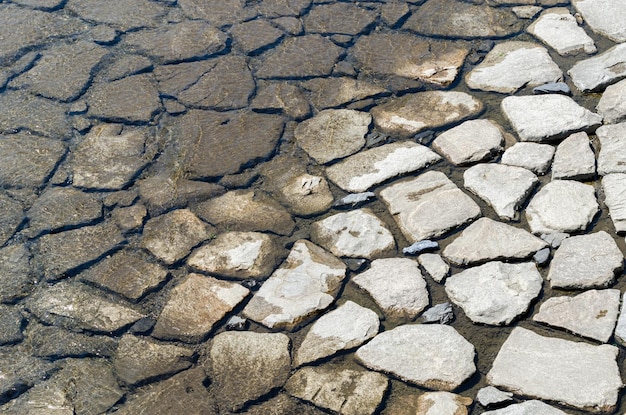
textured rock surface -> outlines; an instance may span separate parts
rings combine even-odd
[[[501,164],[523,167],[537,174],[544,175],[550,167],[555,150],[553,146],[546,144],[541,144],[529,142],[518,142],[504,152],[501,159]]]
[[[31,252],[25,244],[16,244],[0,249],[0,303],[13,302],[29,293],[33,286],[38,282],[39,278],[35,273],[31,266]]]
[[[508,403],[512,401],[513,394],[510,392],[505,392],[498,389],[492,386],[487,386],[480,389],[476,395],[476,399],[483,407],[487,408],[501,404]]]
[[[626,122],[618,124],[601,126],[596,131],[597,138],[599,139],[601,147],[599,154],[598,153],[597,168],[598,174],[605,175],[612,173],[626,173],[626,139],[623,138],[626,131]]]
[[[606,124],[620,123],[626,121],[626,80],[623,80],[607,87],[601,97],[596,108],[599,114],[603,116],[603,122]]]
[[[316,176],[305,174],[293,178],[287,183],[285,187],[280,187],[279,192],[282,200],[295,215],[309,216],[321,213],[327,210],[332,206],[334,199],[327,182],[325,178],[321,176]]]
[[[311,33],[334,34],[356,35],[362,32],[368,27],[373,24],[378,14],[373,10],[362,8],[355,4],[347,3],[332,3],[330,4],[319,4],[314,6],[309,12],[304,19],[304,27],[305,31]]]
[[[582,52],[589,54],[593,54],[597,50],[593,40],[586,33],[582,27],[578,26],[575,17],[570,14],[568,9],[564,8],[552,8],[545,11],[526,30],[535,36],[562,55],[576,54]]]
[[[560,143],[557,147],[552,165],[552,179],[574,179],[579,180],[592,179],[596,171],[596,162],[595,155],[590,145],[590,141],[588,135],[584,132],[580,132],[571,135]]]
[[[418,260],[419,264],[423,267],[427,274],[437,282],[442,282],[448,275],[450,271],[448,264],[443,260],[439,254],[427,253],[419,255]]]
[[[620,311],[619,317],[614,331],[615,339],[619,344],[623,346],[626,342],[626,309],[622,307]],[[624,302],[625,298],[622,296],[622,305]]]
[[[586,22],[591,28],[595,32],[607,37],[617,43],[626,42],[626,29],[622,23],[626,17],[626,13],[623,0],[614,1],[602,0],[573,0],[572,2],[577,11],[581,13]]]
[[[50,100],[32,95],[22,91],[6,91],[0,95],[0,107],[7,109],[0,113],[0,132],[15,132],[24,129],[42,135],[53,138],[62,139],[66,139],[70,137],[72,133],[71,126],[67,118],[66,113],[67,107]]]
[[[615,228],[616,232],[621,233],[626,232],[626,203],[623,202],[626,200],[626,174],[620,173],[614,173],[603,176],[602,183],[602,187],[604,192],[605,198],[604,202],[609,209],[609,213],[612,221]]]
[[[335,107],[345,104],[388,93],[386,89],[368,82],[345,77],[338,78],[316,78],[302,83],[303,87],[310,91],[311,95],[310,100],[314,107],[320,110],[328,108]]]
[[[425,415],[442,413],[448,413],[456,415],[468,415],[468,406],[472,404],[472,399],[451,393],[449,392],[439,391],[437,392],[427,392],[419,396],[417,400],[417,410],[416,415]]]
[[[566,415],[566,412],[560,410],[541,401],[535,400],[530,400],[517,404],[513,404],[501,409],[491,411],[483,412],[483,414],[490,415],[528,415],[540,413],[546,415]]]
[[[109,357],[113,356],[117,347],[117,340],[105,335],[96,335],[72,332],[55,326],[51,326],[32,323],[25,332],[26,337],[25,343],[29,348],[34,356],[50,359],[55,359],[71,357]]]
[[[619,44],[596,56],[583,60],[579,61],[567,72],[575,86],[582,92],[601,90],[606,86],[618,81],[626,76],[626,44]]]
[[[480,119],[482,120],[470,120],[439,135],[432,144],[435,150],[446,157],[450,162],[456,165],[465,165],[489,159],[501,152],[504,139],[501,128],[493,121]]]
[[[0,194],[0,211],[2,214],[0,217],[0,245],[6,243],[13,235],[20,225],[24,220],[23,204],[1,193]]]

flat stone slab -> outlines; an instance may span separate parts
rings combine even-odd
[[[449,265],[442,259],[441,255],[432,253],[426,253],[419,255],[418,260],[419,264],[423,267],[427,274],[434,280],[439,283],[443,281],[449,274],[450,270]]]
[[[256,54],[266,47],[271,45],[278,41],[285,33],[274,26],[264,19],[257,19],[238,24],[231,28],[230,33],[237,45],[245,54]]]
[[[619,44],[594,57],[579,61],[567,72],[575,86],[582,92],[599,91],[605,87],[620,80],[626,76],[626,43]]]
[[[376,185],[397,176],[418,171],[440,160],[442,158],[426,147],[410,141],[403,141],[384,145],[360,152],[326,168],[326,174],[331,181],[344,190],[350,192],[364,192]]]
[[[620,291],[615,289],[589,290],[573,297],[561,296],[549,298],[541,306],[538,312],[533,316],[533,320],[547,324],[554,327],[560,327],[579,335],[607,343],[612,336],[618,316],[620,300]]]
[[[124,32],[135,28],[156,26],[161,19],[167,14],[167,9],[164,5],[154,4],[147,0],[132,0],[124,4],[116,5],[111,3],[103,4],[96,0],[88,0],[84,2],[73,0],[69,0],[66,7],[71,11],[83,19],[89,21],[111,25],[116,29]]]
[[[584,132],[580,132],[571,135],[561,142],[557,147],[552,165],[552,180],[559,179],[571,179],[580,180],[591,179],[595,176],[596,170],[596,159],[593,149],[591,148],[589,136]]]
[[[518,219],[519,209],[539,182],[535,174],[525,168],[500,164],[486,163],[476,165],[466,170],[463,175],[464,187],[480,197],[491,206],[499,217],[508,220]]]
[[[414,242],[443,235],[449,231],[473,220],[482,215],[479,206],[466,194],[457,187],[445,174],[434,171],[429,171],[413,179],[402,181],[385,188],[379,193],[405,236],[410,242]]]
[[[568,9],[559,7],[545,10],[526,30],[555,50],[561,55],[574,55],[581,52],[592,54],[597,51],[593,39],[588,36],[583,28],[579,26],[574,16],[570,14]]]
[[[487,408],[495,406],[501,404],[509,403],[513,401],[513,394],[510,392],[505,392],[498,389],[492,386],[487,386],[480,389],[476,395],[476,399],[483,407]]]
[[[562,72],[558,65],[552,60],[546,48],[532,42],[511,41],[496,44],[480,64],[467,74],[465,80],[468,86],[473,89],[506,93],[513,93],[527,86],[532,87],[551,82],[556,82],[562,80]]]
[[[289,180],[285,186],[278,189],[281,199],[294,214],[304,216],[310,216],[327,211],[333,204],[334,198],[331,192],[327,181],[324,177],[307,174],[303,174]]]
[[[626,133],[626,122],[622,123],[609,125],[603,125],[596,130],[596,135],[600,142],[601,149],[598,155],[597,166],[598,175],[606,175],[612,173],[626,173],[626,139],[624,138]]]
[[[353,277],[351,281],[370,295],[386,315],[397,318],[413,319],[423,311],[429,304],[429,296],[426,283],[418,267],[418,263],[414,260],[406,258],[386,258],[373,261],[369,269]]]
[[[450,244],[443,251],[443,256],[449,261],[457,265],[469,265],[494,260],[525,259],[531,257],[539,250],[545,248],[548,244],[540,238],[534,236],[523,228],[519,228],[487,218],[481,218],[471,224]]]
[[[289,255],[283,264],[263,284],[243,310],[245,316],[270,328],[283,329],[292,329],[326,308],[331,304],[338,293],[346,273],[346,267],[344,263],[330,253],[306,240],[299,240],[293,246]]]
[[[453,328],[445,325],[402,325],[378,335],[368,343],[357,350],[356,356],[360,363],[371,369],[391,374],[406,382],[431,389],[450,391],[455,389],[475,373],[476,368],[474,364],[475,352],[474,346],[470,343]]]
[[[448,392],[442,391],[438,391],[436,392],[426,392],[420,395],[417,399],[417,410],[416,415],[424,415],[442,413],[440,414],[449,413],[457,415],[468,415],[468,408],[473,402],[471,398],[466,397]]]
[[[625,8],[626,4],[623,0],[609,1],[611,0],[573,0],[572,2],[577,11],[583,16],[585,23],[589,25],[593,31],[610,39],[617,43],[626,42],[626,29],[623,24],[626,18],[626,12]]]
[[[29,345],[31,355],[53,360],[71,357],[109,357],[113,356],[117,347],[117,340],[107,335],[98,335],[74,332],[55,326],[44,325],[31,322],[25,334],[26,336],[25,342]]]
[[[599,209],[593,186],[569,180],[555,180],[542,187],[531,200],[526,209],[525,215],[531,230],[535,234],[545,233],[581,231],[585,230],[594,218]]]
[[[616,405],[622,383],[616,359],[619,352],[617,347],[608,345],[594,346],[590,344],[540,336],[529,330],[516,326],[502,346],[487,376],[488,383],[508,390],[519,395],[559,402],[572,407],[595,412],[612,412]]]
[[[508,325],[516,318],[527,311],[531,303],[541,292],[543,280],[534,263],[530,262],[526,263],[512,264],[500,262],[490,262],[483,265],[465,270],[446,279],[445,289],[450,300],[462,308],[466,314],[473,322],[494,325]]]
[[[504,141],[503,132],[500,126],[490,120],[481,119],[479,120],[469,120],[454,128],[448,130],[438,136],[432,144],[434,149],[455,165],[465,165],[487,160],[491,158],[502,151]]]
[[[302,86],[310,92],[310,100],[313,106],[320,110],[328,108],[341,106],[353,102],[362,100],[371,97],[388,93],[387,90],[377,85],[365,81],[344,77],[337,78],[333,77],[331,78],[315,78],[302,83]]]
[[[0,244],[4,245],[14,234],[24,220],[24,207],[22,203],[0,192],[0,212],[2,212],[2,216],[0,218]]]
[[[609,215],[614,225],[616,232],[621,233],[626,232],[626,205],[625,201],[626,193],[626,174],[622,173],[613,173],[603,177],[602,182],[602,186],[605,196],[604,202],[609,209]]]
[[[606,88],[599,101],[596,108],[599,114],[603,116],[603,122],[606,124],[620,123],[626,121],[626,79],[616,83],[617,84],[610,85]]]
[[[537,400],[531,400],[517,404],[513,404],[501,409],[497,409],[492,411],[482,412],[486,415],[531,415],[540,413],[544,415],[566,415],[567,413],[545,403]]]
[[[27,295],[32,289],[39,279],[31,265],[32,256],[26,244],[15,244],[0,249],[0,302],[5,303],[11,303],[18,299]]]
[[[346,3],[332,3],[330,4],[316,4],[306,15],[303,19],[304,28],[307,33],[337,34],[354,35],[358,35],[374,23],[378,15],[375,11],[360,7],[356,4]]]
[[[626,308],[622,307],[620,311],[619,317],[614,331],[615,339],[622,346],[626,344]],[[623,295],[622,298],[622,305],[626,299]]]
[[[26,130],[49,137],[63,140],[67,140],[72,134],[72,128],[66,113],[68,109],[67,105],[21,91],[6,90],[0,96],[0,107],[5,109],[0,115],[0,132],[12,132],[22,130]],[[3,15],[8,19],[11,17],[7,15]]]
[[[547,278],[551,283],[552,287],[575,289],[599,287],[604,287],[613,282],[616,276],[623,268],[624,257],[612,236],[603,231],[590,234],[573,236],[564,240],[554,254]]]
[[[543,142],[555,140],[562,138],[579,131],[592,131],[601,124],[602,117],[577,104],[574,100],[566,96],[558,94],[545,94],[532,96],[510,96],[503,99],[501,105],[502,110],[522,141]]]
[[[301,88],[295,85],[285,82],[269,82],[265,83],[260,83],[256,93],[250,105],[251,109],[266,113],[273,113],[280,112],[297,120],[301,120],[310,116],[311,110],[305,91]],[[249,23],[253,23],[260,20],[254,20]],[[314,78],[319,80],[327,78]],[[339,91],[333,90],[333,94]]]
[[[542,175],[547,172],[551,164],[555,150],[552,145],[527,142],[518,142],[504,152],[501,158],[501,163],[507,165],[522,167],[527,169],[537,174]]]

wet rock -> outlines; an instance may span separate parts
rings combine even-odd
[[[378,13],[370,9],[363,8],[356,4],[348,3],[333,3],[329,4],[317,4],[311,9],[303,19],[306,33],[338,34],[358,35],[374,24]]]
[[[277,248],[275,243],[269,235],[256,232],[226,232],[219,235],[208,244],[196,249],[187,261],[190,267],[202,271],[224,277],[240,279],[253,278],[261,279],[270,275],[278,264]]]
[[[610,412],[614,409],[622,383],[616,360],[619,350],[614,346],[605,345],[595,346],[590,344],[540,336],[527,329],[516,327],[502,346],[487,376],[487,381],[492,385],[513,391],[519,395],[559,402],[568,406],[595,412]]]
[[[294,230],[295,224],[289,213],[273,199],[260,191],[248,190],[234,190],[222,196],[211,199],[196,206],[195,211],[201,218],[217,226],[236,231],[267,231],[282,235],[289,235]]]
[[[394,217],[404,235],[410,242],[414,242],[443,235],[449,231],[473,220],[482,215],[479,206],[442,173],[434,171],[429,171],[418,176],[418,177],[391,185],[383,189],[380,194],[389,211]],[[453,205],[454,209],[450,209]]]
[[[24,337],[22,332],[22,328],[24,321],[21,311],[16,307],[0,305],[0,345],[10,344],[20,342]]]
[[[582,231],[586,229],[599,210],[593,186],[588,185],[573,181],[557,180],[545,185],[537,192],[528,205],[525,214],[532,233],[538,234],[542,233],[563,232]]]
[[[620,80],[626,76],[626,44],[619,44],[594,57],[579,61],[567,72],[575,86],[582,92],[596,91],[601,90],[605,87]]]
[[[527,86],[537,86],[549,82],[556,82],[562,80],[562,72],[558,65],[553,61],[545,48],[532,42],[509,41],[497,44],[487,55],[484,60],[466,76],[465,80],[469,88],[504,93],[513,93]]]
[[[355,207],[368,202],[371,199],[376,197],[375,192],[362,192],[360,193],[353,193],[349,194],[338,200],[333,204],[333,207],[343,207],[350,206]]]
[[[185,207],[188,203],[192,203],[205,200],[219,195],[224,193],[224,188],[218,184],[189,180],[179,177],[170,177],[169,175],[162,174],[153,176],[138,182],[140,195],[142,199],[146,204],[149,212],[152,217],[157,216],[173,208],[180,208]]]
[[[603,116],[603,122],[606,124],[620,123],[626,121],[626,80],[623,80],[615,84],[608,86],[601,97],[596,108],[599,114]]]
[[[365,136],[371,123],[371,117],[368,113],[352,110],[342,109],[336,110],[330,109],[322,111],[312,118],[302,122],[297,126],[294,133],[299,146],[320,164],[325,163],[354,154],[365,145]]]
[[[432,144],[434,149],[439,153],[446,157],[450,162],[456,165],[465,165],[489,159],[495,155],[502,151],[504,142],[503,131],[496,123],[490,120],[472,120],[466,121],[460,125],[446,131],[438,136]]]
[[[168,10],[157,2],[146,0],[131,0],[120,4],[114,3],[102,3],[97,0],[69,0],[64,8],[76,14],[81,18],[87,21],[106,24],[124,32],[134,29],[145,27],[155,27]]]
[[[483,407],[487,408],[512,402],[513,393],[509,392],[505,392],[498,389],[492,386],[487,386],[480,389],[476,395],[476,399]]]
[[[277,42],[284,34],[284,32],[276,28],[265,20],[261,19],[257,19],[239,24],[231,28],[230,33],[234,39],[237,46],[246,54],[256,54],[261,50]]]
[[[0,107],[6,109],[0,113],[0,132],[26,130],[46,136],[61,139],[68,139],[72,133],[72,129],[65,112],[67,108],[65,105],[43,98],[35,96],[23,91],[14,91],[8,90],[0,94]]]
[[[326,308],[331,304],[338,293],[346,273],[346,267],[344,263],[328,252],[306,240],[299,240],[293,246],[289,255],[285,261],[260,288],[249,302],[243,311],[244,316],[274,329],[292,329]]]
[[[31,356],[13,347],[3,347],[0,351],[0,401],[5,402],[31,387],[36,383],[46,378],[54,369],[54,364]]]
[[[262,15],[266,17],[295,16],[299,16],[305,13],[307,9],[311,6],[312,0],[261,0],[255,4],[256,10]]]
[[[116,30],[109,26],[103,24],[101,25],[97,25],[91,29],[90,34],[93,41],[99,44],[104,45],[109,45],[113,43],[117,40],[118,36],[118,32]]]
[[[302,216],[310,216],[327,211],[333,204],[333,196],[330,190],[326,179],[320,176],[314,176],[307,174],[303,174],[292,179],[286,185],[279,190],[280,194],[282,200],[294,214]]]
[[[409,6],[405,2],[399,1],[392,1],[381,5],[381,12],[380,16],[382,21],[390,27],[394,27],[404,19],[410,12]]]
[[[135,230],[141,227],[147,214],[147,208],[143,205],[136,205],[128,207],[117,208],[111,212],[111,220],[124,232]]]
[[[593,31],[610,39],[617,43],[626,42],[626,29],[622,23],[626,17],[626,13],[621,2],[614,2],[603,0],[574,0],[572,2],[577,11],[581,14],[585,21]]]
[[[553,93],[565,95],[571,95],[571,90],[567,84],[563,82],[550,82],[533,88],[533,94],[539,95],[542,94],[548,94]]]
[[[403,325],[379,334],[368,343],[357,350],[356,357],[362,364],[371,369],[390,373],[404,381],[431,389],[451,391],[459,386],[476,371],[474,363],[475,350],[473,345],[465,339],[452,327],[443,325],[431,325],[417,324],[415,325]]]
[[[566,415],[567,413],[560,410],[541,401],[535,400],[530,400],[517,404],[513,404],[501,409],[485,412],[482,414],[491,415],[523,415],[540,413],[547,415]]]
[[[626,131],[626,122],[618,124],[601,126],[596,130],[596,135],[600,142],[600,151],[598,155],[597,166],[598,175],[607,175],[611,173],[626,173],[626,140],[623,138]]]
[[[439,244],[435,241],[427,240],[421,240],[423,241],[416,242],[409,246],[402,249],[402,253],[406,255],[416,255],[423,252],[435,250],[439,248]]]
[[[448,302],[444,302],[433,306],[427,309],[422,315],[420,319],[423,323],[427,323],[448,324],[454,320],[454,313],[451,304]]]
[[[245,0],[236,0],[227,4],[219,0],[205,0],[201,1],[195,0],[181,0],[178,5],[189,19],[196,20],[200,19],[209,21],[213,25],[219,27],[232,25],[244,21],[252,19],[257,13],[256,9],[246,6]]]
[[[427,392],[419,396],[417,400],[417,410],[416,415],[425,415],[441,413],[452,413],[456,415],[468,415],[468,407],[473,402],[471,398],[465,397],[448,392],[439,391],[437,392]]]
[[[626,206],[623,202],[626,191],[626,174],[619,173],[605,175],[602,180],[602,186],[605,196],[604,202],[609,209],[609,215],[614,225],[616,232],[621,233],[626,232]]]
[[[412,94],[408,94],[372,108],[371,113],[377,126],[385,133],[402,138],[408,138],[417,133],[424,130],[441,127],[468,119],[480,113],[483,108],[483,104],[471,95],[462,92],[450,91],[429,91]]]
[[[213,382],[211,387],[215,392],[219,407],[223,410],[238,410],[248,402],[256,399],[276,388],[283,386],[289,376],[291,368],[290,347],[290,340],[285,334],[277,333],[225,332],[216,336],[211,343],[209,353],[211,378]]]
[[[43,325],[32,322],[28,326],[25,343],[34,356],[50,359],[55,359],[71,357],[87,357],[91,356],[104,357],[112,357],[117,346],[117,340],[105,335],[95,335],[71,332],[54,326]]]
[[[273,19],[271,20],[276,26],[284,31],[289,34],[294,36],[301,35],[303,31],[303,28],[301,19],[289,16],[282,17]]]
[[[442,258],[439,254],[427,253],[419,255],[418,260],[419,263],[430,277],[437,282],[440,283],[449,275],[450,270],[448,265]]]
[[[371,259],[385,254],[395,249],[395,239],[384,223],[370,210],[365,208],[333,215],[312,224],[310,230],[312,240],[339,257],[351,257]]]
[[[226,330],[235,330],[242,331],[246,329],[248,325],[248,320],[244,318],[235,315],[229,318],[225,325]]]
[[[23,207],[21,203],[1,193],[0,194],[0,245],[4,245],[13,235],[23,221],[24,219]]]
[[[501,163],[507,165],[523,167],[537,174],[542,175],[546,173],[550,167],[555,150],[553,146],[546,144],[541,144],[529,142],[518,142],[504,152],[501,158]]]
[[[192,86],[205,74],[211,71],[219,61],[218,59],[210,59],[194,62],[187,62],[175,64],[161,65],[155,67],[153,72],[157,81],[157,86],[160,92],[164,95],[173,97],[177,97],[184,91]]]
[[[379,329],[379,317],[375,312],[350,301],[348,301],[336,309],[320,317],[311,327],[294,357],[294,365],[299,366],[331,356],[341,351],[357,347],[376,335]]]
[[[14,301],[25,296],[31,290],[33,286],[39,280],[35,273],[31,267],[31,253],[25,244],[16,244],[0,249],[0,302],[5,303]]]
[[[511,8],[512,12],[521,19],[530,19],[534,18],[537,14],[543,10],[542,7],[538,6],[527,5],[525,6],[516,6]]]
[[[590,145],[590,141],[588,135],[584,132],[580,132],[571,135],[560,143],[557,147],[552,165],[552,179],[569,179],[582,180],[591,179],[595,176],[596,168],[596,162],[595,155]]]
[[[429,305],[429,297],[426,283],[419,269],[416,261],[406,258],[386,258],[372,261],[370,268],[352,278],[352,282],[362,289],[368,292],[385,314],[397,318],[413,319],[418,315]]]
[[[346,104],[387,93],[387,90],[377,85],[360,80],[344,77],[334,77],[332,78],[316,78],[305,82],[301,85],[310,91],[311,97],[311,102],[316,109],[321,110],[328,108],[338,107]]]
[[[574,55],[580,52],[592,54],[597,50],[593,41],[578,24],[575,17],[570,14],[568,8],[551,8],[546,11],[528,27],[527,31],[538,38],[546,44],[554,49],[561,55]]]
[[[440,160],[438,155],[426,147],[410,141],[404,141],[384,145],[360,152],[327,168],[326,171],[327,177],[339,187],[349,192],[363,192],[380,183],[397,176],[418,171]]]
[[[571,289],[602,287],[606,286],[613,282],[616,276],[623,268],[624,257],[612,236],[603,231],[590,234],[573,236],[564,240],[556,251],[553,258],[547,278],[551,283],[552,287]]]
[[[148,72],[154,67],[152,62],[148,57],[131,54],[126,54],[116,58],[111,57],[111,62],[100,72],[98,74],[95,81],[100,82],[104,81],[109,82],[116,81],[126,77],[144,72]],[[88,109],[85,102],[85,109],[80,113],[85,113]]]
[[[575,132],[582,131],[592,131],[601,124],[602,117],[577,104],[572,98],[558,94],[546,94],[548,95],[525,96],[510,96],[503,99],[501,106],[504,113],[522,141],[543,142],[550,141],[565,137]]]
[[[294,85],[280,82],[282,83],[270,83],[259,87],[253,100],[250,107],[259,112],[268,112],[266,113],[280,112],[297,120],[303,119],[310,115],[310,106],[306,96],[302,89]]]
[[[531,303],[541,292],[543,280],[534,263],[526,263],[512,264],[500,262],[489,262],[483,265],[467,269],[446,279],[445,288],[447,294],[451,301],[462,308],[467,316],[474,322],[492,325],[508,325],[515,319],[527,311]]]
[[[291,395],[338,414],[347,415],[373,414],[381,403],[389,386],[389,379],[385,376],[374,372],[348,369],[340,370],[324,367],[306,367],[294,373],[285,386],[286,391]]]

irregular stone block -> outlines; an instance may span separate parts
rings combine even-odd
[[[547,10],[526,29],[529,32],[554,49],[561,55],[574,55],[580,52],[591,54],[596,52],[596,48],[594,42],[578,24],[575,17],[570,14],[568,8],[552,8]]]
[[[606,175],[612,173],[626,173],[626,139],[624,138],[626,133],[626,122],[623,123],[610,125],[603,125],[596,130],[596,135],[600,142],[601,149],[598,155],[597,166],[598,175]]]
[[[571,179],[580,180],[591,179],[595,176],[596,168],[596,162],[595,155],[590,145],[590,141],[588,135],[584,132],[580,132],[571,135],[560,143],[557,147],[552,165],[552,179]]]
[[[603,122],[606,124],[620,123],[626,121],[626,80],[623,80],[607,87],[601,97],[596,107],[599,114],[603,116]]]
[[[626,14],[623,1],[597,0],[573,0],[572,2],[577,11],[581,13],[585,21],[591,28],[595,32],[609,38],[618,44],[626,41],[626,29],[623,24]]]
[[[501,158],[501,163],[507,165],[523,167],[537,174],[542,175],[546,173],[550,166],[555,150],[553,146],[546,144],[541,144],[529,142],[518,142],[504,152]]]
[[[603,177],[602,182],[602,186],[605,196],[604,202],[609,209],[609,215],[614,225],[616,232],[621,233],[626,232],[626,174],[622,173],[612,173]]]
[[[432,144],[434,149],[446,157],[449,161],[455,165],[465,165],[490,159],[495,155],[502,151],[504,141],[503,132],[500,126],[490,120],[469,120],[456,127],[446,131],[438,136]]]
[[[583,60],[579,61],[567,72],[575,86],[582,92],[588,92],[601,90],[605,87],[620,80],[626,76],[626,43],[624,44],[619,44],[596,56]]]

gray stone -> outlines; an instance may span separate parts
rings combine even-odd
[[[616,232],[621,233],[626,232],[626,205],[624,202],[624,197],[626,194],[626,174],[622,173],[614,173],[603,176],[602,183],[602,187],[604,192],[605,198],[604,202],[609,209],[609,215],[614,225]]]
[[[473,400],[470,398],[444,391],[438,391],[436,392],[426,392],[420,395],[417,399],[417,410],[416,415],[442,414],[447,413],[458,415],[468,415],[468,407],[472,404]]]
[[[107,24],[123,32],[143,27],[152,27],[157,26],[167,11],[166,7],[158,3],[147,0],[130,0],[120,4],[114,3],[103,3],[98,0],[88,0],[84,1],[74,0],[69,0],[65,6],[66,9],[76,14],[83,19],[87,21]]]
[[[22,331],[22,327],[24,322],[24,318],[19,308],[11,306],[0,305],[0,345],[16,343],[20,342],[24,337]]]
[[[597,412],[611,412],[615,407],[622,384],[616,359],[619,351],[617,347],[608,345],[594,346],[590,344],[540,336],[527,329],[516,326],[502,346],[487,376],[488,383],[511,391],[519,395],[555,401],[581,410]]]
[[[439,244],[435,241],[427,240],[424,240],[413,243],[413,244],[402,249],[402,253],[406,255],[416,255],[428,251],[435,250],[439,248]]]
[[[601,97],[596,107],[599,114],[603,116],[603,122],[606,124],[612,124],[626,121],[626,80],[623,80],[607,87]]]
[[[452,306],[449,302],[445,302],[433,306],[427,309],[422,315],[420,319],[423,323],[427,323],[448,324],[454,320],[454,312]]]
[[[237,46],[246,54],[255,54],[259,51],[277,42],[284,34],[284,32],[276,28],[265,20],[261,19],[257,19],[247,22],[241,23],[231,28],[230,33],[234,39]]]
[[[513,401],[513,394],[510,392],[505,392],[498,389],[492,386],[487,386],[480,389],[476,395],[476,399],[483,407],[487,408],[492,407],[498,405],[509,403]]]
[[[109,82],[116,81],[129,76],[138,74],[143,72],[147,72],[153,70],[153,63],[148,57],[132,54],[119,56],[117,59],[111,58],[111,62],[99,73],[94,82],[100,82],[104,81]],[[84,103],[84,108],[81,108],[80,114],[87,112],[88,108],[87,103],[83,101],[80,101]]]
[[[547,404],[537,400],[530,400],[517,404],[513,404],[501,409],[484,412],[485,415],[531,415],[540,413],[543,415],[566,415],[567,413]]]
[[[390,373],[406,382],[431,389],[449,391],[455,389],[476,372],[476,368],[474,364],[475,351],[474,346],[459,334],[454,328],[444,325],[431,325],[418,324],[414,325],[402,325],[379,334],[368,343],[357,350],[356,357],[362,364],[371,369]]]
[[[564,239],[568,238],[570,235],[567,233],[558,232],[555,232],[551,233],[545,233],[540,235],[540,238],[544,240],[553,248],[558,248]]]
[[[410,10],[408,6],[405,2],[397,1],[392,1],[381,5],[381,17],[382,21],[386,23],[389,27],[393,27],[397,25],[403,18],[409,14]]]
[[[157,87],[162,94],[169,97],[177,97],[183,92],[194,85],[205,74],[211,71],[219,61],[218,59],[209,59],[205,60],[163,65],[159,65],[155,67],[153,72],[157,82]],[[129,74],[124,72],[128,70],[129,66],[138,68],[148,63],[148,68],[151,64],[151,61],[144,57],[136,57],[130,62],[126,62],[127,58],[121,58],[118,62],[120,75],[128,76]],[[109,81],[121,78],[117,73],[108,75]],[[137,61],[142,62],[141,65],[133,62]],[[113,72],[111,68],[108,72]]]
[[[360,7],[356,4],[348,3],[333,3],[329,4],[317,4],[307,13],[303,20],[306,33],[337,34],[357,35],[363,32],[367,28],[374,24],[378,14],[373,10]]]
[[[138,181],[139,193],[151,216],[157,216],[174,208],[181,208],[186,206],[190,203],[206,200],[224,193],[225,189],[218,184],[184,179],[175,175],[160,174]]]
[[[588,136],[585,132],[580,132],[571,135],[560,143],[557,147],[552,165],[552,179],[569,179],[582,180],[591,179],[595,176],[596,168],[596,162],[595,155],[590,145],[590,140]]]
[[[42,359],[36,358],[14,347],[2,347],[0,350],[0,397],[3,402],[31,387],[36,383],[45,379],[54,370],[55,365]]]
[[[33,95],[23,91],[15,91],[9,90],[0,94],[0,107],[4,109],[0,114],[0,132],[24,130],[30,131],[42,135],[59,139],[69,139],[72,133],[72,129],[66,114],[67,106],[57,102]]]
[[[293,178],[283,187],[279,190],[282,200],[294,214],[302,216],[310,216],[327,211],[333,204],[333,196],[325,178],[320,176],[315,176],[307,174],[303,174]]]
[[[530,19],[534,18],[537,14],[543,10],[543,8],[539,6],[527,5],[517,6],[511,8],[512,12],[521,19]]]
[[[620,80],[626,76],[626,44],[619,44],[594,57],[579,61],[567,72],[575,86],[582,92],[598,91],[611,84]]]
[[[297,120],[310,116],[310,106],[306,94],[302,89],[295,85],[284,82],[272,82],[259,85],[250,106],[254,111],[271,113],[280,112]]]
[[[31,254],[25,243],[24,244],[10,245],[4,248],[0,249],[0,303],[12,302],[27,295],[37,282],[39,278],[31,267]]]
[[[551,286],[560,288],[573,289],[604,287],[612,283],[623,268],[624,257],[613,237],[604,231],[600,231],[592,234],[573,236],[564,240],[554,255],[547,278],[551,282]]]
[[[26,336],[25,343],[32,355],[52,360],[70,357],[112,357],[117,347],[117,340],[109,336],[78,333],[62,329],[58,327],[38,324],[34,322],[30,322],[26,331]]]
[[[235,0],[227,4],[219,0],[205,0],[200,2],[196,0],[181,0],[178,5],[189,19],[196,20],[200,19],[208,21],[215,26],[228,26],[252,19],[259,12],[253,7],[246,7],[246,0]]]
[[[333,207],[341,207],[350,206],[355,207],[368,202],[377,195],[373,192],[362,192],[360,193],[353,193],[349,194],[338,200],[333,204]]]
[[[20,202],[9,197],[2,193],[0,193],[0,245],[4,245],[13,235],[24,220],[23,206]]]
[[[533,94],[547,94],[554,93],[566,95],[571,95],[571,90],[568,85],[564,82],[553,82],[547,83],[533,88]]]
[[[546,173],[550,167],[555,150],[553,146],[546,144],[541,144],[529,142],[518,142],[504,152],[501,159],[501,164],[523,167],[537,174],[542,175]]]
[[[93,41],[99,44],[105,45],[109,45],[115,42],[118,38],[118,32],[111,27],[103,24],[97,25],[91,29],[90,34]]]
[[[626,14],[623,6],[626,4],[621,0],[616,1],[600,0],[574,0],[572,2],[577,11],[581,14],[585,21],[593,31],[606,37],[617,43],[626,42],[626,29],[623,24]]]
[[[305,82],[301,85],[306,89],[310,91],[310,99],[313,106],[319,110],[341,106],[346,104],[387,93],[387,90],[375,84],[360,80],[344,77],[332,78],[316,78]]]
[[[596,130],[596,135],[600,142],[600,151],[598,155],[597,166],[598,175],[606,175],[612,173],[626,173],[626,139],[623,137],[626,132],[626,122],[610,125],[603,125]]]
[[[491,120],[480,119],[466,121],[460,125],[444,132],[437,137],[432,144],[434,149],[455,165],[465,165],[490,159],[494,156],[502,151],[504,142],[503,131],[500,126]]]
[[[419,255],[418,260],[419,263],[430,277],[437,282],[440,283],[449,275],[450,269],[447,263],[443,260],[439,254],[427,253]]]
[[[568,8],[552,8],[547,10],[527,28],[527,31],[538,38],[546,44],[554,49],[561,55],[574,55],[580,52],[591,54],[596,53],[596,49],[593,39],[586,34],[583,28],[579,26],[574,16],[570,14]]]
[[[620,312],[614,332],[616,342],[623,346],[626,344],[626,308],[622,306]],[[622,297],[622,303],[623,305],[625,300],[626,302],[626,298]]]
[[[540,266],[546,265],[550,257],[551,251],[549,247],[547,247],[537,251],[533,256],[532,258],[535,263]]]
[[[147,215],[147,210],[145,206],[140,204],[132,206],[115,208],[111,213],[111,220],[119,227],[122,232],[126,232],[138,229],[142,226]]]
[[[283,16],[292,17],[300,16],[306,13],[307,9],[311,6],[312,0],[261,0],[255,4],[256,11],[266,17],[275,18]]]

